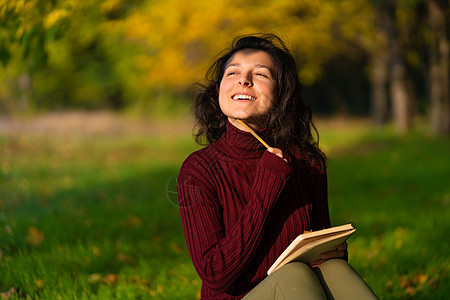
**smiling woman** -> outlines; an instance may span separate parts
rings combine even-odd
[[[255,122],[254,129],[265,128],[268,143],[284,149],[288,155],[295,157],[295,153],[300,151],[306,157],[320,167],[324,167],[325,157],[318,147],[317,143],[312,134],[317,132],[312,122],[311,111],[306,104],[302,95],[303,88],[298,78],[296,63],[281,39],[274,35],[263,35],[259,36],[247,36],[236,39],[229,51],[217,59],[207,72],[206,83],[197,85],[198,91],[194,106],[194,112],[197,122],[195,130],[195,138],[198,143],[208,145],[219,139],[227,127],[227,121],[242,129],[230,116],[231,112],[224,113],[221,106],[226,103],[225,98],[234,95],[226,95],[228,86],[233,86],[227,81],[237,77],[241,87],[230,87],[237,91],[248,90],[239,98],[256,96],[248,91],[258,89],[250,85],[260,86],[259,82],[270,81],[273,85],[265,86],[266,95],[265,105],[257,102],[253,105],[242,103],[244,107],[241,111],[240,117],[245,119],[249,123]],[[243,114],[246,108],[251,109],[248,113],[266,111],[266,115],[252,116]],[[266,91],[271,87],[273,88],[271,92]],[[241,72],[246,72],[245,78]],[[219,91],[223,96],[219,97]],[[219,104],[219,98],[223,100]],[[259,107],[257,111],[252,110]],[[267,98],[272,98],[269,102]]]
[[[347,244],[342,244],[333,251],[322,253],[321,259],[306,264],[294,263],[287,264],[268,277],[267,270],[295,237],[305,231],[322,229],[330,226],[327,197],[327,185],[325,157],[314,140],[311,131],[315,130],[311,120],[311,112],[304,102],[294,60],[282,41],[274,35],[240,37],[228,52],[217,60],[208,73],[207,84],[200,87],[194,106],[197,123],[196,140],[202,140],[208,146],[193,153],[183,163],[178,177],[177,192],[182,224],[188,248],[195,268],[202,281],[201,299],[274,299],[325,299],[325,293],[336,299],[372,299],[376,298],[366,284],[347,263]],[[252,134],[256,130],[271,147],[266,150]]]

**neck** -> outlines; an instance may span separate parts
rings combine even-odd
[[[263,124],[260,122],[256,122],[255,120],[247,119],[242,121],[253,130],[256,131],[258,131],[264,128]],[[228,121],[234,126],[239,129],[246,132],[248,132],[250,131],[235,118],[229,117],[228,116]]]
[[[228,117],[228,121],[235,127],[243,131],[248,132],[247,128],[244,127],[238,120],[234,118]]]
[[[264,152],[266,148],[249,132],[246,130],[241,130],[237,125],[236,127],[229,118],[227,121],[227,130],[223,134],[220,139],[213,143],[213,147],[214,147],[221,152],[230,157],[241,159],[246,158],[256,158],[261,157]],[[260,134],[262,138],[265,138],[265,129],[257,131],[259,136]],[[236,123],[242,126],[235,118],[235,123]]]

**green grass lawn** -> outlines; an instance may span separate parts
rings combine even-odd
[[[84,137],[50,137],[26,135],[0,136],[0,296],[9,299],[149,299],[198,299],[201,283],[192,266],[183,237],[175,193],[177,173],[182,162],[188,154],[199,147],[192,142],[189,134],[165,136],[128,135]],[[366,280],[381,299],[447,299],[449,294],[450,182],[450,139],[432,138],[420,132],[400,137],[387,128],[376,131],[363,124],[355,127],[326,125],[320,127],[322,144],[328,155],[329,195],[332,224],[337,225],[353,220],[358,226],[358,231],[349,241],[350,262]]]

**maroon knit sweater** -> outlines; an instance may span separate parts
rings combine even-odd
[[[195,268],[203,282],[201,292],[202,299],[240,299],[267,276],[267,271],[276,259],[295,237],[307,230],[317,230],[330,226],[327,199],[327,184],[325,171],[316,171],[306,160],[297,160],[289,165],[279,157],[267,151],[250,133],[239,130],[228,122],[226,131],[217,142],[190,155],[183,164],[178,179],[178,197],[182,224],[189,252]],[[264,130],[259,133],[264,135]]]

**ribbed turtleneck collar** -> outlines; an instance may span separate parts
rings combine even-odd
[[[266,149],[251,133],[239,129],[230,123],[227,118],[227,130],[222,134],[221,138],[211,145],[214,147],[220,152],[230,157],[239,159],[242,158],[260,158]],[[266,131],[264,128],[256,132],[264,139]]]

